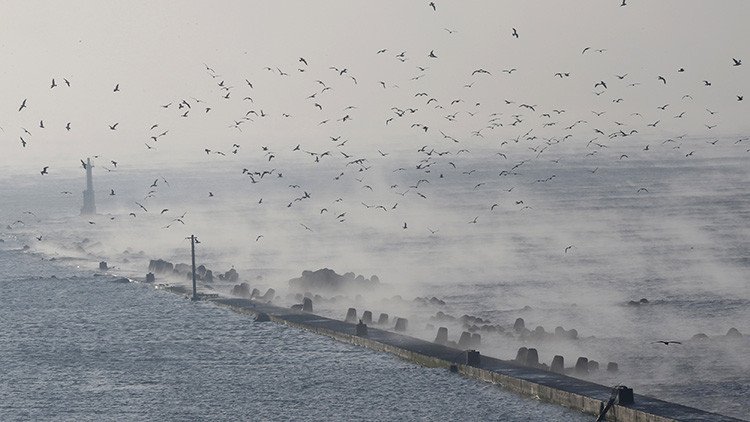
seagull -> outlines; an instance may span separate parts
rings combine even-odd
[[[45,168],[44,166],[40,173],[43,175],[48,174],[48,170],[49,166],[45,166]]]
[[[264,237],[262,234],[257,236],[255,241],[257,242],[263,237]]]
[[[564,253],[567,253],[570,249],[574,247],[573,245],[571,245],[567,246],[564,250]]]
[[[116,124],[110,125],[109,124],[109,128],[112,130],[116,130],[116,128],[119,123],[119,122],[114,123]]]
[[[516,38],[519,38],[519,36],[517,32],[516,28],[512,28],[512,36]]]
[[[115,196],[115,192],[114,189],[110,189],[110,194],[108,195],[112,196]]]
[[[742,63],[741,59],[737,59],[733,58],[733,66],[738,66],[742,65]]]
[[[434,54],[434,50],[431,50],[429,54],[428,53],[428,57],[432,58],[436,58],[438,57]]]
[[[434,2],[430,2],[428,5],[428,6],[433,8],[433,11],[436,11],[436,6]]]
[[[27,99],[24,99],[18,110],[19,112],[23,109],[27,107],[26,106]]]
[[[661,341],[656,341],[651,343],[661,343],[665,345],[674,344],[682,344],[681,342],[677,341],[665,341],[659,340]]]
[[[119,84],[115,84],[117,85],[115,86],[113,92],[119,92]]]

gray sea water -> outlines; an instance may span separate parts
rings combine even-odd
[[[233,421],[238,420],[475,420],[521,421],[530,420],[564,421],[591,420],[589,416],[503,391],[499,388],[440,370],[420,367],[397,358],[272,323],[255,323],[250,316],[236,314],[208,303],[196,303],[146,285],[113,283],[111,277],[93,277],[93,272],[53,263],[39,256],[18,251],[0,250],[0,322],[0,420],[6,421],[199,420]]]

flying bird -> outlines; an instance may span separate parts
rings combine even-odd
[[[18,110],[19,112],[23,109],[27,107],[26,105],[27,101],[27,99],[24,99]]]
[[[518,32],[517,32],[516,28],[512,28],[512,36],[516,38],[519,38]]]
[[[48,170],[49,166],[45,166],[45,168],[44,166],[40,173],[43,175],[48,174]]]

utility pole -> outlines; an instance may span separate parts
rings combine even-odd
[[[192,270],[192,283],[193,293],[192,298],[193,302],[198,300],[196,284],[196,275],[195,252],[195,244],[197,241],[196,237],[193,235],[190,236],[191,244]]]

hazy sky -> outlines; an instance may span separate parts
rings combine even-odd
[[[105,1],[53,2],[1,1],[0,6],[0,139],[3,149],[0,165],[33,169],[46,165],[75,169],[80,157],[97,154],[118,160],[129,156],[142,163],[162,161],[179,156],[200,161],[203,147],[228,150],[232,144],[290,146],[328,141],[328,136],[345,135],[361,146],[397,144],[421,135],[426,143],[442,140],[439,129],[462,140],[485,126],[491,113],[503,113],[504,127],[492,131],[492,140],[514,138],[534,128],[536,135],[592,138],[595,127],[607,133],[620,129],[615,120],[639,131],[640,136],[673,136],[683,133],[699,136],[740,135],[749,131],[748,100],[738,102],[736,96],[750,92],[749,63],[734,67],[732,58],[750,60],[747,1],[631,1],[623,8],[618,1],[436,1],[436,12],[424,1],[348,1],[202,2],[194,1]],[[384,126],[394,107],[420,109],[406,122]],[[229,126],[251,109],[269,116],[241,126],[242,132]],[[543,127],[541,114],[566,108],[554,126]],[[197,107],[184,119],[176,106],[183,98]],[[449,122],[443,117],[457,111],[477,113]],[[562,132],[562,127],[582,119],[588,122],[571,132]],[[605,81],[609,87],[603,95],[594,95],[598,81]],[[432,127],[428,134],[409,127],[415,122]],[[155,143],[148,138],[163,129],[171,132]],[[524,124],[510,128],[515,113],[523,114]],[[232,89],[229,100],[219,85],[220,80]],[[537,106],[534,112],[517,107],[522,103]],[[608,111],[597,123],[592,111]],[[204,63],[221,75],[212,79]],[[321,81],[333,89],[321,94]],[[655,107],[671,104],[664,115]],[[492,73],[471,75],[480,67]],[[570,72],[570,77],[554,77],[556,72]],[[643,114],[642,121],[632,118],[634,111]],[[330,68],[348,69],[342,76]],[[414,98],[417,92],[429,93],[425,98]],[[662,123],[650,128],[645,125],[658,120]],[[20,136],[29,143],[22,149]],[[427,107],[428,98],[439,100]],[[673,117],[685,110],[684,119]],[[26,109],[17,110],[26,98]],[[349,114],[349,121],[336,121]],[[50,90],[52,78],[58,86]],[[666,86],[657,77],[665,76]]]

